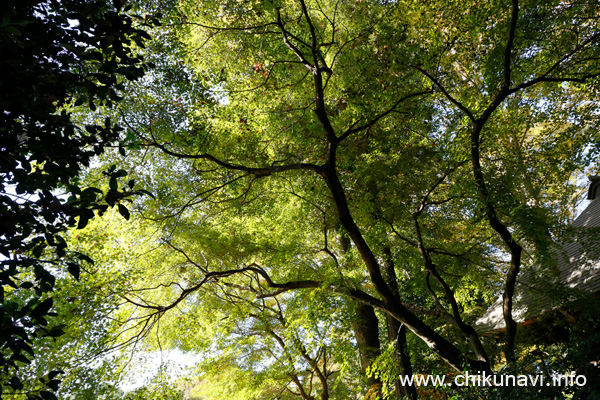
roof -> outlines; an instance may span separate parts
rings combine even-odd
[[[600,235],[594,234],[595,228],[600,229],[600,177],[590,177],[591,184],[588,193],[588,197],[591,201],[585,210],[575,219],[571,225],[576,233],[574,239],[564,243],[558,248],[556,263],[553,274],[548,268],[529,271],[529,275],[524,274],[522,279],[517,282],[513,305],[513,317],[516,322],[524,324],[565,303],[600,292],[600,242],[596,237]],[[502,310],[502,300],[500,297],[476,322],[477,330],[483,332],[500,331],[505,329],[505,325]]]

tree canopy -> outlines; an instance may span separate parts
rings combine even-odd
[[[577,207],[584,175],[597,172],[599,149],[597,88],[600,75],[598,5],[587,1],[438,2],[396,1],[341,2],[308,0],[180,1],[175,4],[135,2],[150,17],[159,11],[165,16],[162,26],[151,31],[154,41],[138,53],[156,66],[143,79],[133,80],[120,88],[118,109],[103,110],[109,121],[118,121],[122,153],[105,152],[96,163],[117,166],[104,173],[113,177],[108,190],[117,190],[116,179],[126,173],[153,196],[134,200],[129,224],[111,217],[69,235],[69,246],[96,259],[96,270],[88,278],[106,283],[83,290],[93,299],[106,298],[109,306],[95,310],[107,319],[100,346],[123,349],[139,344],[150,350],[174,348],[202,355],[195,386],[188,388],[186,397],[258,399],[321,399],[425,397],[434,395],[398,383],[397,375],[444,373],[455,371],[537,371],[552,368],[584,368],[585,362],[567,357],[559,367],[547,358],[531,358],[533,346],[541,354],[569,354],[564,346],[521,337],[513,312],[516,280],[529,275],[552,276],[557,247]],[[501,295],[505,327],[500,351],[497,339],[482,334],[474,322]],[[507,388],[466,388],[460,396],[508,397]],[[512,396],[545,398],[557,388],[528,387]],[[103,175],[100,169],[90,167],[81,179],[90,183]],[[452,388],[439,388],[437,396],[452,396]],[[129,77],[127,68],[105,71]],[[102,138],[99,130],[88,131],[93,138]],[[596,390],[592,383],[577,395]],[[128,219],[131,211],[119,209]]]

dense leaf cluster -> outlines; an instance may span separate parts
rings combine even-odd
[[[106,194],[98,188],[82,187],[78,179],[81,169],[89,165],[92,158],[118,142],[121,128],[107,119],[102,122],[92,121],[84,127],[77,123],[73,112],[79,107],[111,107],[121,99],[119,95],[125,80],[136,80],[143,75],[146,67],[136,53],[148,36],[126,12],[119,0],[110,5],[103,1],[72,0],[60,1],[4,1],[0,6],[0,123],[0,307],[0,392],[6,390],[20,391],[24,387],[14,372],[24,363],[29,363],[35,355],[31,345],[36,337],[62,335],[61,325],[52,327],[48,317],[52,315],[53,298],[48,294],[53,291],[57,276],[65,275],[65,268],[74,278],[79,278],[81,261],[92,262],[88,256],[76,253],[66,265],[67,244],[62,234],[71,226],[84,227],[97,210],[100,214],[132,192],[120,191],[116,180],[124,175],[122,171],[109,170],[110,190]],[[28,394],[30,398],[52,399],[59,383],[55,370],[42,382],[41,391]],[[119,208],[126,217],[127,209],[119,203]]]

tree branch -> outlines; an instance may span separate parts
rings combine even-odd
[[[413,93],[405,96],[401,98],[392,105],[389,109],[378,115],[370,121],[365,124],[361,126],[356,128],[350,127],[339,137],[338,141],[342,141],[350,135],[352,134],[369,128],[376,124],[377,122],[391,113],[402,103],[407,100],[411,98],[426,94],[431,94],[433,90],[427,90],[421,92]]]
[[[515,36],[516,28],[518,20],[519,10],[518,0],[512,0],[512,6],[510,26],[508,35],[507,44],[505,48],[504,57],[504,88],[510,88],[511,84],[511,64],[512,52]]]
[[[315,68],[306,58],[303,54],[294,44],[290,42],[288,33],[281,19],[281,14],[279,10],[277,12],[277,20],[276,25],[280,28],[283,38],[285,45],[299,58],[303,65],[305,65],[309,70],[314,72]]]
[[[322,167],[309,163],[300,163],[277,166],[273,165],[269,167],[259,167],[259,168],[230,163],[219,159],[207,153],[199,154],[189,154],[179,153],[169,150],[163,145],[156,142],[153,137],[154,142],[151,144],[169,155],[183,159],[197,159],[207,160],[227,169],[241,171],[257,177],[265,177],[275,173],[293,170],[309,170],[320,173]]]
[[[443,87],[439,81],[426,71],[420,67],[416,67],[416,69],[425,75],[429,79],[433,82],[435,86],[437,86],[446,98],[453,104],[466,114],[465,115],[472,121],[475,121],[475,118],[472,112],[463,104],[457,100]]]

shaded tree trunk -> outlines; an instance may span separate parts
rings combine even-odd
[[[354,307],[354,314],[352,320],[352,328],[358,345],[361,368],[362,373],[365,377],[368,389],[367,393],[371,392],[373,389],[378,391],[381,384],[380,380],[373,377],[368,376],[367,371],[380,354],[379,327],[379,321],[372,306],[356,302],[350,302],[350,308]],[[350,244],[350,240],[343,234],[338,236],[338,242],[340,246],[340,250],[344,254],[348,251]]]
[[[386,318],[388,338],[390,342],[395,343],[395,355],[398,359],[399,364],[402,375],[413,375],[412,366],[406,340],[406,327],[390,315],[386,313]],[[399,296],[399,291],[394,263],[392,257],[390,248],[386,246],[383,251],[385,257],[384,262],[384,277],[395,296]],[[414,385],[408,386],[402,385],[400,381],[396,380],[395,384],[397,396],[417,400],[417,393]]]
[[[380,347],[378,323],[378,319],[372,306],[359,303],[354,303],[355,308],[354,313],[354,317],[352,320],[352,326],[359,350],[360,361],[362,374],[365,376],[369,392],[381,385],[380,380],[370,376],[366,372],[380,354]]]
[[[406,327],[391,316],[386,316],[387,324],[388,339],[395,344],[395,355],[400,367],[400,375],[411,375],[413,374],[409,351],[407,347],[406,332]],[[417,400],[417,393],[414,385],[408,386],[402,385],[400,381],[396,379],[395,386],[397,397],[406,398],[413,400]]]

